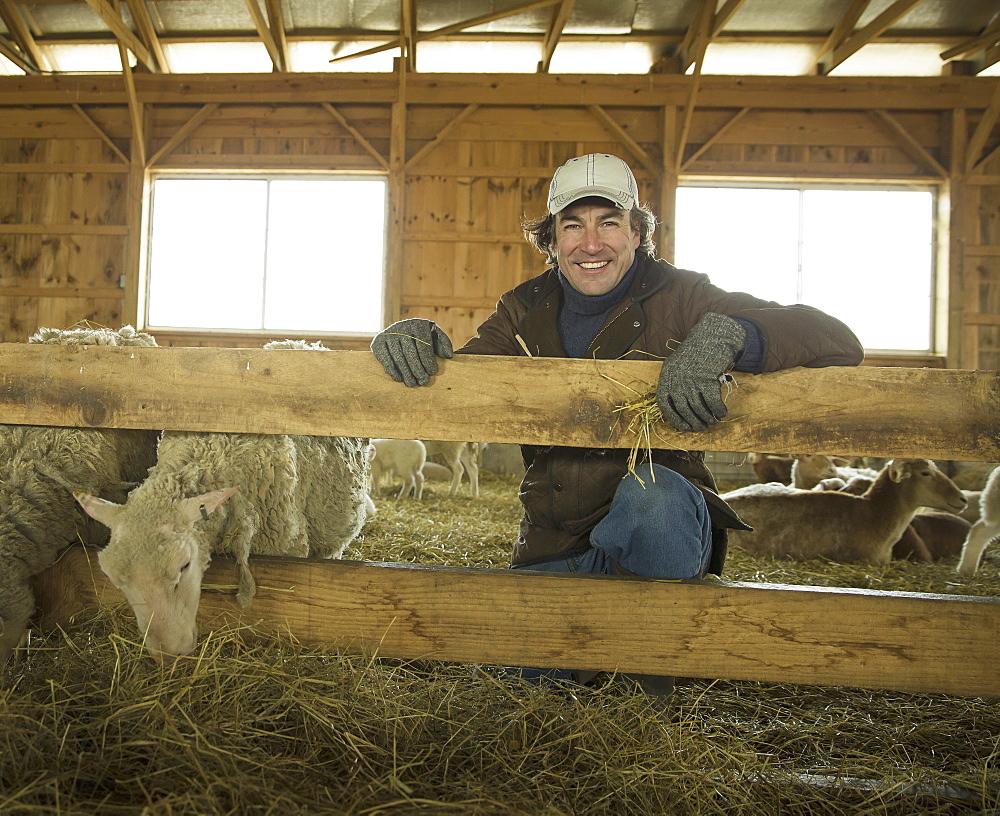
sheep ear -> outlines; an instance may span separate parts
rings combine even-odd
[[[905,463],[905,462],[894,460],[889,463],[889,476],[892,481],[898,483],[910,477],[910,472]]]
[[[77,492],[73,492],[74,497],[88,515],[110,528],[114,523],[124,506],[100,498],[91,494]]]
[[[224,501],[239,489],[239,485],[185,499],[180,504],[181,512],[184,519],[189,522],[205,519]]]
[[[830,457],[832,465],[843,467],[850,465],[850,460],[843,457],[834,456]]]

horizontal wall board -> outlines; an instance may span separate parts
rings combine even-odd
[[[250,558],[258,590],[251,607],[243,611],[234,601],[237,571],[232,560],[217,557],[205,576],[199,621],[203,633],[224,623],[250,624],[258,632],[288,635],[305,644],[389,657],[576,669],[613,670],[695,677],[889,689],[981,696],[1000,696],[1000,639],[1000,599],[719,582],[672,582],[503,570],[483,570],[259,557]],[[43,627],[66,623],[81,610],[125,601],[100,571],[95,552],[73,546],[37,582]]]
[[[698,82],[698,103],[701,107],[837,109],[948,110],[959,107],[985,109],[989,104],[996,81],[988,77],[746,77],[652,75],[572,75],[506,74],[501,78],[479,74],[407,74],[407,104],[495,104],[524,106],[526,99],[537,105],[621,106],[626,98],[629,105],[653,107],[685,104],[692,84]],[[214,102],[248,104],[302,102],[361,103],[393,103],[399,96],[399,78],[396,74],[309,73],[279,74],[134,75],[134,83],[139,101],[145,104],[175,103],[190,104]],[[67,76],[45,77],[0,77],[0,105],[91,104],[107,105],[117,97],[125,106],[128,96],[122,76],[88,77]]]
[[[234,349],[81,347],[0,343],[0,419],[1,423],[363,436],[632,448],[641,442],[618,407],[650,392],[659,376],[660,363],[460,355],[441,363],[441,370],[428,387],[409,389],[389,378],[370,352]],[[997,371],[837,367],[818,369],[797,368],[764,375],[736,374],[737,386],[727,395],[728,419],[702,433],[676,433],[659,424],[652,431],[651,445],[662,448],[910,456],[978,461],[1000,461],[1000,385]]]

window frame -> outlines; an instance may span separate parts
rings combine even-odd
[[[380,268],[381,282],[379,289],[379,326],[386,321],[390,247],[391,181],[388,173],[381,171],[349,170],[301,170],[260,169],[244,170],[227,168],[211,169],[165,169],[147,171],[144,187],[142,230],[139,252],[141,261],[137,295],[136,324],[144,330],[166,338],[172,336],[216,338],[235,337],[259,338],[263,343],[272,338],[339,340],[343,339],[349,345],[358,342],[366,343],[378,330],[364,331],[305,329],[233,328],[229,327],[165,326],[151,323],[148,319],[153,245],[153,216],[155,183],[160,180],[188,179],[193,180],[211,179],[254,180],[305,180],[382,181],[385,186],[384,225],[382,256]]]
[[[942,268],[947,270],[948,237],[946,206],[942,199],[946,194],[943,184],[933,179],[920,178],[912,181],[899,179],[781,179],[777,178],[678,176],[674,198],[674,213],[678,207],[676,189],[696,187],[704,188],[713,187],[763,189],[858,191],[884,191],[929,192],[931,197],[930,301],[928,312],[929,348],[925,350],[865,348],[866,357],[879,357],[901,359],[926,359],[930,357],[947,357],[948,274],[939,274]]]

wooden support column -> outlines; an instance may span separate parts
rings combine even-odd
[[[677,131],[678,125],[677,106],[669,105],[662,108],[662,132],[661,136],[663,161],[657,194],[659,202],[658,216],[659,220],[656,240],[658,256],[672,263],[675,258],[676,211],[676,194],[679,179],[677,169],[673,161],[676,151]]]
[[[407,109],[406,98],[407,70],[405,57],[399,57],[394,60],[398,79],[398,96],[392,106],[391,123],[388,194],[390,203],[389,222],[389,235],[385,281],[385,311],[383,323],[387,325],[399,319],[401,311],[405,220],[406,176],[406,151]]]

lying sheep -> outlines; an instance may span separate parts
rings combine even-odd
[[[957,488],[929,459],[894,460],[885,466],[868,492],[862,496],[822,491],[775,492],[770,495],[739,495],[737,490],[722,496],[744,520],[754,528],[754,532],[731,531],[731,541],[744,549],[777,557],[797,559],[824,558],[844,562],[889,563],[892,549],[920,506],[926,506],[956,513],[965,507],[965,499]]]
[[[791,474],[794,458],[789,456],[779,456],[771,454],[751,452],[747,454],[747,460],[753,469],[759,483],[778,482],[787,484],[791,482]]]
[[[107,531],[84,515],[71,497],[70,490],[101,492],[124,501],[127,490],[143,479],[155,460],[156,431],[0,425],[0,666],[4,665],[24,634],[36,606],[28,579],[51,565],[62,547],[76,540],[89,545],[103,545],[107,540]],[[106,328],[61,330],[41,327],[27,342],[61,345],[156,346],[155,338],[126,326],[118,331]]]
[[[959,555],[966,537],[972,525],[962,517],[953,513],[933,511],[923,511],[916,514],[892,549],[892,558],[918,560],[926,563]]]
[[[398,475],[402,482],[397,498],[402,498],[411,495],[417,500],[422,499],[423,489],[425,477],[423,471],[426,461],[427,453],[424,443],[419,440],[387,439],[373,439],[372,443],[376,452],[372,460],[372,481],[376,488],[380,485],[384,476]]]
[[[973,576],[977,570],[983,553],[989,544],[1000,535],[1000,467],[996,467],[990,474],[982,491],[979,502],[980,506],[979,519],[973,524],[963,545],[960,559],[956,569],[963,576]]]
[[[368,440],[344,437],[167,432],[160,439],[156,464],[145,481],[121,505],[78,491],[76,498],[87,513],[111,529],[111,541],[99,555],[99,565],[130,602],[148,650],[164,665],[193,650],[197,637],[196,618],[203,574],[215,552],[233,554],[239,567],[238,603],[248,606],[257,590],[248,563],[251,554],[337,558],[362,527],[370,504],[367,489],[369,475]],[[266,348],[303,348],[282,342]]]
[[[478,443],[424,440],[428,460],[434,459],[439,461],[451,470],[452,478],[449,490],[449,496],[456,496],[464,473],[468,474],[472,496],[479,496],[479,489],[478,478],[480,457]]]

